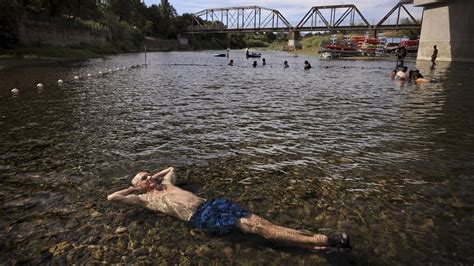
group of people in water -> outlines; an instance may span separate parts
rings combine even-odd
[[[415,81],[415,83],[420,84],[433,82],[437,81],[434,79],[429,80],[424,77],[418,69],[408,70],[408,66],[400,65],[400,61],[397,61],[397,67],[391,72],[390,77],[393,79],[404,81]],[[311,64],[306,60],[304,62],[304,70],[308,70],[312,68]],[[290,68],[288,61],[284,61],[283,66],[285,68]],[[230,66],[234,66],[234,60],[231,59],[228,64]],[[257,68],[258,64],[257,61],[253,61],[252,66]],[[262,66],[266,66],[266,60],[264,57],[262,60]]]
[[[413,81],[417,84],[421,84],[433,82],[436,82],[435,78],[430,80],[425,78],[418,69],[414,69],[408,70],[408,66],[400,66],[392,71],[390,75],[391,78],[396,80],[405,81]]]
[[[408,70],[408,67],[404,65],[404,58],[406,54],[402,51],[399,55],[397,61],[397,67],[391,72],[390,77],[393,79],[404,81],[413,81],[417,84],[421,84],[433,82],[437,82],[437,80],[435,79],[428,80],[422,75],[418,69],[414,69]],[[436,61],[438,54],[438,50],[436,45],[434,45],[433,50],[432,57],[431,55],[432,69],[436,65],[435,61]]]
[[[304,69],[307,70],[312,68],[311,64],[306,60],[305,59],[304,65]],[[284,68],[288,68],[290,67],[288,63],[288,61],[284,61],[283,66]],[[230,59],[228,63],[228,66],[234,66],[234,60]],[[257,61],[253,61],[252,65],[253,67],[257,67],[258,66],[258,62]],[[264,58],[262,58],[262,66],[265,66],[266,64],[266,59]]]
[[[397,80],[404,81],[413,81],[418,84],[437,82],[437,79],[426,79],[421,73],[418,69],[408,70],[408,67],[404,65],[404,60],[407,53],[406,48],[402,46],[397,51],[397,67],[391,72],[390,77]],[[435,62],[438,52],[436,45],[434,47],[433,54],[431,60],[433,67],[436,63]],[[308,70],[312,68],[311,64],[306,60],[304,62],[304,70]],[[288,61],[284,61],[283,66],[285,69],[290,67]],[[233,66],[235,61],[231,59],[228,63],[228,66]],[[253,61],[252,65],[255,69],[258,65],[258,61]],[[262,66],[265,66],[267,63],[265,58],[262,58]],[[247,47],[246,53],[247,57],[249,52]]]

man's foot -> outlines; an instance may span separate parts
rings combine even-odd
[[[341,234],[337,234],[329,236],[328,239],[327,244],[328,242],[328,246],[333,247],[339,248],[352,249],[350,237],[347,234],[343,233]]]

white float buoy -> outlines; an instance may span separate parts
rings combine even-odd
[[[74,79],[77,80],[79,79],[79,76],[74,76]]]
[[[37,85],[37,89],[43,89],[43,84],[42,83],[38,83]]]
[[[109,73],[113,71],[111,70],[110,68],[108,71]]]
[[[121,69],[118,67],[117,66],[116,71],[119,71]]]
[[[11,93],[14,94],[18,94],[19,93],[19,89],[15,88],[11,90]]]
[[[59,84],[63,84],[63,81],[64,80],[60,79],[56,82]]]
[[[92,75],[91,74],[87,74],[87,77],[91,77]]]
[[[103,74],[102,71],[99,71],[98,74],[101,75]]]

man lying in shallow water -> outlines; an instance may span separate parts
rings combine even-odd
[[[305,232],[276,225],[267,220],[245,210],[236,204],[224,199],[218,199],[206,200],[176,186],[176,173],[172,166],[153,175],[147,172],[140,172],[133,177],[131,187],[112,193],[107,197],[109,201],[139,206],[173,216],[182,220],[191,222],[193,226],[211,233],[226,234],[236,229],[240,229],[243,233],[251,233],[259,235],[266,239],[288,245],[311,249],[322,249],[326,247],[351,248],[350,239],[346,234],[340,234],[329,236]],[[163,180],[159,185],[155,180],[163,176]],[[132,193],[136,192],[143,193],[138,195]]]

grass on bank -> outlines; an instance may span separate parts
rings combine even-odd
[[[323,42],[327,42],[329,40],[329,36],[310,36],[308,37],[304,37],[301,41],[302,48],[301,52],[304,53],[318,54],[320,50],[321,45]]]
[[[115,49],[108,47],[99,48],[95,47],[61,47],[43,46],[39,47],[33,46],[22,46],[17,48],[9,49],[0,49],[0,59],[72,59],[79,60],[83,59],[96,58],[102,56],[106,54],[112,54],[119,52]]]
[[[301,49],[296,50],[292,51],[291,52],[295,54],[310,55],[318,55],[319,51],[320,51],[320,47],[323,42],[327,42],[330,38],[327,36],[309,36],[307,37],[303,37],[301,41],[300,40],[301,45]],[[283,41],[285,42],[273,42],[266,48],[272,50],[277,50],[288,51],[288,41]]]
[[[18,48],[3,50],[0,51],[0,59],[64,59],[83,59],[92,58],[100,55],[88,49],[80,48],[49,47],[18,47]]]

